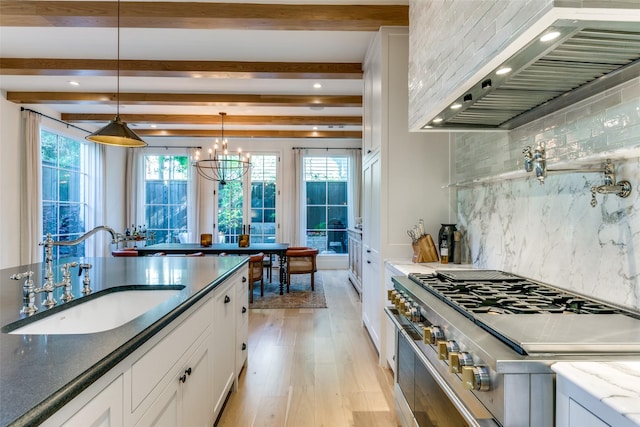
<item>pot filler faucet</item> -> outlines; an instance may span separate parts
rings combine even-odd
[[[632,188],[631,183],[626,180],[616,181],[614,165],[609,158],[603,163],[600,168],[577,168],[555,169],[547,168],[546,159],[546,152],[544,144],[541,142],[534,150],[531,146],[527,146],[523,149],[524,163],[524,168],[526,172],[535,172],[536,177],[542,185],[548,173],[566,173],[571,172],[594,173],[594,172],[604,174],[604,184],[591,187],[592,198],[590,203],[593,208],[597,205],[596,194],[614,194],[622,198],[626,198],[630,195]]]
[[[43,286],[39,288],[34,287],[32,278],[33,272],[29,271],[22,273],[15,274],[10,277],[13,280],[18,280],[25,279],[23,287],[23,306],[20,312],[29,316],[35,313],[38,309],[35,303],[35,294],[44,292],[46,296],[42,305],[48,308],[54,307],[57,303],[53,297],[54,290],[59,287],[64,287],[65,291],[61,299],[65,302],[72,300],[74,297],[71,292],[71,277],[70,268],[80,266],[79,275],[84,271],[83,288],[82,293],[86,295],[91,292],[90,283],[90,279],[87,272],[92,268],[92,264],[73,262],[63,264],[61,268],[63,278],[60,283],[55,283],[53,268],[53,246],[73,246],[82,242],[99,231],[103,230],[109,232],[112,237],[112,244],[118,243],[119,238],[118,234],[111,228],[107,226],[98,226],[76,239],[68,241],[54,241],[49,233],[44,241],[38,244],[45,247],[45,278]]]

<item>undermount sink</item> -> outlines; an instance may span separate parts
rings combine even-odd
[[[3,329],[11,334],[28,335],[44,335],[87,334],[110,330],[120,326],[140,316],[180,293],[184,286],[167,286],[160,289],[156,287],[145,289],[141,286],[134,289],[127,288],[122,290],[112,289],[105,293],[87,296],[85,301],[77,300],[75,304],[69,303],[68,309],[61,305],[58,310],[52,309],[52,313],[40,319],[25,324],[14,329],[15,324],[6,325]]]

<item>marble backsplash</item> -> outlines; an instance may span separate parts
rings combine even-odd
[[[623,199],[614,195],[597,195],[598,206],[591,208],[591,186],[603,184],[601,174],[561,174],[548,176],[543,186],[533,177],[509,180],[457,189],[458,226],[465,234],[468,260],[481,268],[501,269],[613,303],[640,310],[640,194],[640,158],[616,161],[616,178],[629,180],[634,187],[630,197]]]
[[[456,183],[482,182],[457,187],[457,219],[459,228],[465,232],[469,261],[481,267],[502,269],[640,311],[640,191],[640,77],[555,113],[509,132],[497,133],[455,133],[455,147]],[[594,209],[590,206],[592,186],[603,184],[603,175],[599,173],[550,174],[542,186],[532,174],[524,172],[522,150],[525,145],[535,146],[539,143],[545,143],[548,168],[593,166],[611,157],[615,166],[616,180],[629,180],[633,187],[632,193],[625,199],[612,195],[597,195],[598,204]]]

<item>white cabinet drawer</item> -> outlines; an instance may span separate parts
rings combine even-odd
[[[212,313],[212,301],[209,300],[186,319],[157,344],[131,365],[131,408],[134,412],[138,407],[156,387],[195,341],[202,335],[211,323]]]

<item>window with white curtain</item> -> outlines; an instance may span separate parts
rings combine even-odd
[[[276,243],[276,190],[277,168],[277,155],[264,155],[261,154],[252,156],[251,181],[251,243]]]
[[[88,172],[89,167],[88,150],[87,142],[41,128],[40,132],[41,144],[42,186],[42,217],[44,238],[49,232],[54,240],[67,241],[76,239],[88,230],[90,176]],[[72,246],[54,246],[54,259],[66,257],[80,257],[85,256],[85,242]]]
[[[308,155],[303,158],[303,204],[306,216],[306,245],[318,249],[320,253],[339,254],[348,254],[347,232],[349,213],[349,156],[314,156]]]
[[[155,234],[155,243],[166,243],[179,242],[181,233],[189,233],[188,214],[189,186],[191,171],[188,155],[144,155],[144,223],[128,225],[129,229],[145,229],[148,235]]]

